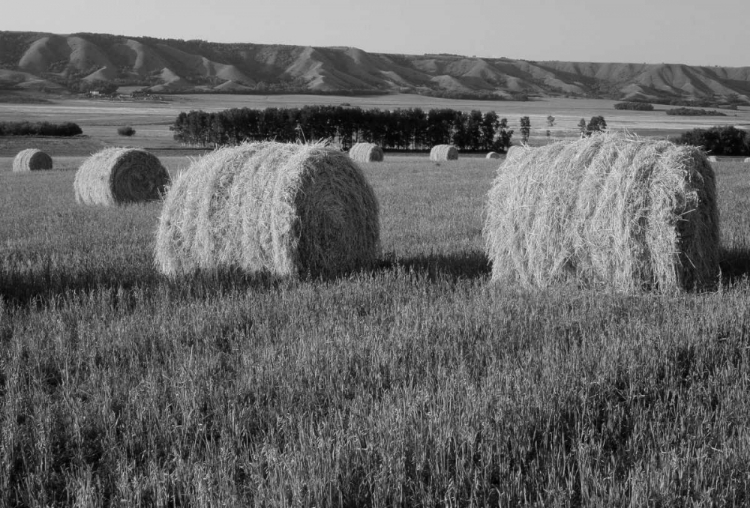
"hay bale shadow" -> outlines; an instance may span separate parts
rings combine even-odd
[[[750,278],[750,247],[742,247],[722,248],[720,254],[720,260],[719,264],[721,269],[722,279],[722,283],[727,284],[731,284],[739,282],[745,278]]]

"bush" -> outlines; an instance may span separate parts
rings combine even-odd
[[[689,116],[726,116],[726,114],[715,110],[708,110],[689,108],[683,108],[676,108],[666,111],[666,115]]]
[[[733,155],[737,156],[746,155],[750,155],[750,140],[748,140],[746,132],[731,126],[716,126],[709,129],[702,129],[698,128],[684,133],[677,139],[676,143],[699,146],[713,155]]]
[[[615,109],[620,110],[628,110],[649,111],[653,111],[654,109],[653,105],[649,103],[644,102],[626,101],[627,102],[616,103],[614,106]]]
[[[135,129],[130,126],[122,126],[117,129],[118,134],[122,136],[132,136],[136,133]]]

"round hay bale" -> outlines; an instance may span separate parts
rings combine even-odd
[[[25,172],[39,170],[49,170],[53,168],[53,162],[51,157],[46,153],[37,149],[24,149],[17,154],[13,161],[12,170],[14,172]]]
[[[745,163],[750,163],[750,157],[746,158],[744,160]]]
[[[492,262],[492,279],[496,281],[517,282],[526,287],[543,287],[570,282],[587,287],[605,286],[627,292],[649,288],[662,291],[712,287],[719,277],[719,218],[713,169],[700,149],[690,146],[678,146],[666,141],[649,140],[615,134],[604,134],[571,142],[565,141],[513,154],[498,173],[489,192],[483,233],[488,254]]]
[[[278,276],[329,276],[371,264],[380,254],[379,206],[372,188],[358,165],[345,153],[322,144],[290,144],[264,142],[221,148],[197,160],[177,178],[167,194],[161,216],[156,240],[155,261],[160,271],[168,276],[202,270],[237,269],[249,274],[268,273]]]
[[[351,159],[357,162],[382,162],[384,157],[382,149],[378,145],[371,143],[355,143],[348,152]]]
[[[437,161],[458,160],[458,151],[455,146],[449,145],[437,145],[432,148],[430,154],[430,161]]]
[[[509,147],[506,153],[505,161],[506,163],[513,158],[514,158],[524,152],[531,149],[526,145],[514,145]]]
[[[501,158],[500,154],[496,152],[492,151],[488,153],[487,153],[485,158],[488,159],[497,159]]]
[[[710,162],[716,162],[718,161],[716,156],[708,156],[707,159]]]
[[[102,150],[87,158],[76,172],[74,183],[75,197],[77,202],[82,204],[107,206],[160,199],[170,181],[169,174],[155,155],[140,149],[115,147]]]

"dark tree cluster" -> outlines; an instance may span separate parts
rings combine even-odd
[[[665,111],[667,115],[680,116],[727,116],[725,113],[714,110],[709,110],[689,108],[681,107],[683,108],[676,108]]]
[[[82,134],[81,128],[76,124],[71,122],[67,122],[59,124],[54,124],[47,122],[0,122],[0,136],[46,136],[67,137]]]
[[[717,126],[707,129],[698,128],[684,133],[677,139],[676,143],[698,146],[702,147],[705,151],[713,155],[739,156],[750,155],[750,141],[745,131],[736,128],[732,126]]]
[[[326,139],[339,143],[344,150],[359,142],[371,142],[392,150],[425,150],[439,144],[452,144],[461,150],[474,151],[505,151],[510,145],[513,131],[508,129],[507,119],[499,119],[495,112],[484,113],[475,110],[468,113],[449,109],[433,109],[426,112],[419,108],[392,110],[366,109],[338,106],[307,106],[302,108],[233,109],[212,113],[196,111],[180,113],[171,128],[177,141],[205,146],[214,145],[232,145],[247,141],[275,140],[281,142],[308,141]]]
[[[635,101],[627,101],[614,104],[614,108],[618,110],[625,110],[648,111],[652,111],[655,109],[651,103]]]

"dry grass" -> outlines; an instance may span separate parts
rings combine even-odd
[[[351,159],[357,162],[382,162],[384,157],[382,149],[378,145],[371,143],[356,143],[349,151],[349,155]]]
[[[51,157],[46,153],[34,148],[20,151],[13,160],[13,172],[25,172],[39,170],[48,170],[53,168],[53,162]]]
[[[156,245],[156,263],[164,274],[194,273],[199,270],[238,269],[250,274],[265,272],[280,276],[330,275],[372,263],[380,254],[379,207],[373,191],[359,167],[346,154],[322,144],[288,144],[265,142],[223,148],[197,160],[178,177],[168,193],[161,216]]]
[[[719,222],[713,169],[700,149],[609,133],[572,142],[561,142],[512,155],[498,173],[488,197],[484,230],[487,251],[493,264],[493,280],[520,283],[525,286],[545,287],[565,282],[588,286],[607,286],[624,292],[649,288],[663,290],[711,286],[718,280]]]
[[[430,156],[430,161],[437,161],[458,160],[458,152],[457,148],[451,145],[436,145],[431,149]]]
[[[81,204],[110,206],[120,204],[157,200],[161,197],[170,180],[169,174],[157,157],[143,150],[128,148],[107,148],[96,153],[84,161],[76,173],[74,184],[76,201]]]

